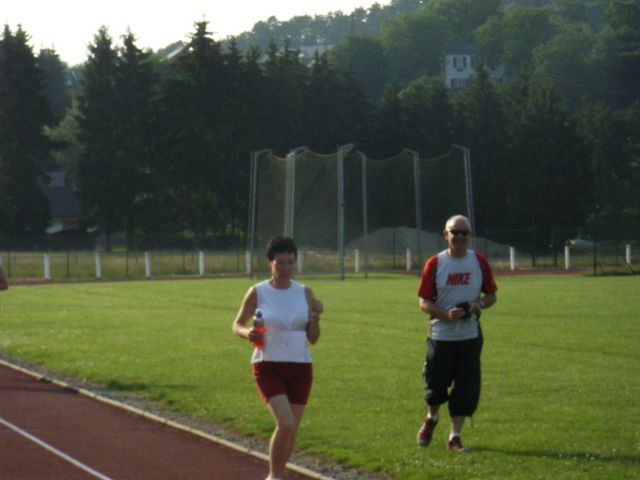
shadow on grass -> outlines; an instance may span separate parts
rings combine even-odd
[[[154,384],[154,385],[143,383],[127,383],[116,380],[112,380],[105,384],[106,389],[124,392],[148,392],[151,387],[169,390],[174,390],[187,391],[195,389],[196,385],[176,384],[168,384],[160,385]]]
[[[503,448],[485,447],[480,446],[469,449],[470,452],[482,453],[483,452],[502,454],[517,457],[522,457],[541,458],[564,461],[565,460],[582,460],[606,462],[617,462],[640,466],[640,455],[612,454],[599,452],[581,451],[575,451],[571,452],[567,451],[541,450],[519,450]]]

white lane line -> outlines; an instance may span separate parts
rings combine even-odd
[[[84,464],[76,460],[70,456],[43,441],[25,431],[8,421],[0,417],[0,423],[49,451],[88,473],[101,480],[112,480],[110,477],[106,476]]]

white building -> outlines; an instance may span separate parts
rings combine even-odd
[[[475,65],[475,57],[473,45],[464,45],[458,44],[449,46],[445,51],[444,70],[445,86],[450,89],[463,89],[469,86],[470,79],[475,73],[474,67]],[[498,85],[504,83],[504,68],[500,66],[495,69],[486,68],[491,80]]]

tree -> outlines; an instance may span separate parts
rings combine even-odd
[[[490,80],[487,71],[480,63],[476,68],[476,73],[472,78],[469,88],[454,99],[454,105],[456,118],[454,127],[456,142],[470,149],[474,184],[473,189],[476,221],[476,229],[502,226],[508,217],[510,185],[505,185],[504,179],[512,173],[507,163],[506,152],[507,136],[505,128],[506,124],[502,103],[495,85]],[[496,192],[502,192],[497,199]]]
[[[361,149],[374,158],[379,158],[388,157],[398,154],[402,149],[406,147],[405,134],[404,115],[399,97],[399,92],[396,84],[390,83],[386,88],[380,105],[377,110],[374,120],[373,129],[373,134],[366,138],[360,140]]]
[[[329,52],[329,61],[331,66],[340,73],[352,75],[360,82],[366,94],[371,100],[376,101],[380,98],[389,79],[387,62],[381,42],[377,39],[372,37],[356,35],[351,35],[346,38]]]
[[[427,10],[443,18],[447,19],[452,36],[451,41],[461,43],[470,43],[473,39],[473,33],[478,27],[486,22],[488,18],[498,13],[501,4],[501,0],[431,0],[426,7]]]
[[[640,10],[635,0],[611,0],[605,12],[605,28],[600,32],[596,49],[596,57],[601,63],[612,81],[610,89],[612,94],[610,101],[615,102],[617,106],[625,107],[631,104],[637,98],[640,91]]]
[[[63,170],[66,174],[67,181],[71,184],[76,185],[78,168],[83,156],[82,149],[82,145],[80,141],[80,128],[78,122],[79,115],[78,102],[74,100],[61,121],[53,127],[45,129],[47,136],[55,143],[60,146],[52,154],[56,170]]]
[[[122,228],[122,211],[125,207],[120,190],[127,183],[118,167],[119,149],[117,133],[119,117],[117,113],[117,104],[114,100],[118,98],[117,87],[117,55],[106,27],[101,27],[95,36],[93,44],[89,45],[89,54],[85,67],[85,73],[82,83],[82,94],[79,98],[79,110],[78,123],[80,130],[80,141],[82,145],[82,156],[78,166],[77,186],[84,213],[89,221],[101,227],[108,236]]]
[[[454,118],[453,109],[442,81],[424,76],[412,82],[400,92],[399,97],[401,104],[404,118],[405,146],[417,151],[424,157],[434,157],[449,150],[453,140],[452,131]]]
[[[578,117],[578,131],[589,153],[585,155],[589,177],[583,185],[589,185],[591,194],[590,213],[597,214],[611,224],[628,221],[632,222],[638,219],[638,209],[637,182],[639,170],[637,160],[637,125],[632,122],[638,119],[638,107],[632,105],[624,115],[620,115],[613,111],[610,106],[601,101],[590,102],[583,106]]]
[[[43,73],[28,43],[29,37],[20,26],[14,33],[5,25],[0,44],[0,234],[43,234],[48,224],[50,213],[50,206],[39,185],[48,181],[44,169],[44,164],[50,153],[52,145],[44,133],[44,127],[51,124],[53,119],[47,99]]]
[[[481,55],[486,59],[488,65],[504,64],[510,74],[515,73],[522,64],[532,64],[533,52],[536,47],[551,39],[555,32],[548,9],[536,7],[526,7],[515,5],[501,14],[492,17],[484,24],[477,28],[475,35],[475,39]]]
[[[522,69],[514,83],[508,86],[505,95],[506,126],[508,124],[510,157],[508,170],[503,171],[516,188],[511,194],[511,206],[505,217],[507,223],[520,226],[535,226],[549,234],[552,227],[574,227],[583,225],[591,204],[591,190],[584,187],[590,185],[590,165],[586,161],[586,150],[562,104],[558,102],[549,85],[542,84],[533,79],[529,69]]]
[[[129,31],[125,36],[116,61],[115,80],[114,117],[116,121],[113,134],[116,145],[116,158],[112,159],[112,178],[118,178],[112,188],[118,195],[119,215],[119,225],[131,241],[136,230],[143,222],[149,224],[149,219],[156,216],[153,211],[157,208],[157,201],[161,193],[156,179],[159,169],[158,160],[157,139],[159,107],[158,103],[159,91],[159,79],[150,53],[141,51],[135,44],[135,36]]]
[[[357,80],[347,72],[343,74],[338,73],[329,66],[327,54],[316,54],[305,90],[308,107],[305,112],[306,137],[304,141],[305,145],[322,152],[334,151],[336,146],[354,142],[363,136],[368,124],[371,111],[371,105]]]
[[[304,120],[307,100],[305,86],[308,80],[309,70],[300,61],[297,51],[291,49],[289,43],[285,42],[283,51],[279,52],[274,41],[269,47],[267,60],[264,64],[264,71],[266,86],[266,110],[270,113],[271,119],[265,127],[272,149],[281,154],[285,154],[291,148],[303,145],[307,134]]]
[[[38,57],[38,63],[44,74],[46,87],[46,92],[55,120],[60,121],[63,117],[70,106],[72,98],[70,90],[67,84],[67,77],[69,74],[69,67],[62,61],[54,49],[41,49]]]
[[[451,41],[452,36],[447,19],[426,10],[422,10],[416,13],[401,15],[385,23],[380,37],[383,45],[389,66],[391,79],[400,85],[404,85],[424,74],[431,76],[437,76],[442,72],[445,47]]]
[[[164,111],[161,134],[163,139],[162,147],[168,191],[177,209],[176,227],[202,235],[210,231],[221,232],[226,228],[226,208],[224,194],[225,173],[223,160],[226,154],[226,146],[232,144],[233,140],[225,120],[229,114],[225,97],[228,79],[220,44],[212,39],[206,22],[198,22],[187,47],[173,62],[174,76],[165,83]]]
[[[541,80],[552,82],[555,93],[569,104],[575,106],[579,105],[581,98],[586,95],[592,96],[595,94],[599,95],[599,91],[592,88],[599,83],[596,66],[594,64],[591,53],[595,42],[595,37],[590,27],[585,23],[564,24],[561,30],[547,42],[540,45],[534,49],[533,53],[535,68],[535,76]]]
[[[582,0],[552,0],[552,8],[554,13],[562,22],[571,23],[588,23],[587,8],[586,3]]]

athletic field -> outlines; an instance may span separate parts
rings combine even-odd
[[[479,410],[463,431],[463,441],[471,452],[454,455],[445,449],[448,420],[445,413],[430,447],[421,450],[414,440],[424,412],[421,375],[427,319],[417,309],[416,276],[380,275],[341,282],[328,278],[301,277],[325,303],[321,340],[313,347],[315,380],[312,396],[298,438],[298,447],[312,454],[381,472],[394,479],[619,479],[640,478],[640,314],[637,305],[640,277],[530,276],[497,276],[499,303],[484,314],[483,388]],[[231,324],[244,293],[253,282],[248,279],[210,279],[15,286],[0,295],[0,350],[61,373],[146,398],[157,405],[216,422],[237,431],[267,439],[274,425],[256,393],[249,370],[250,345],[231,335]]]

